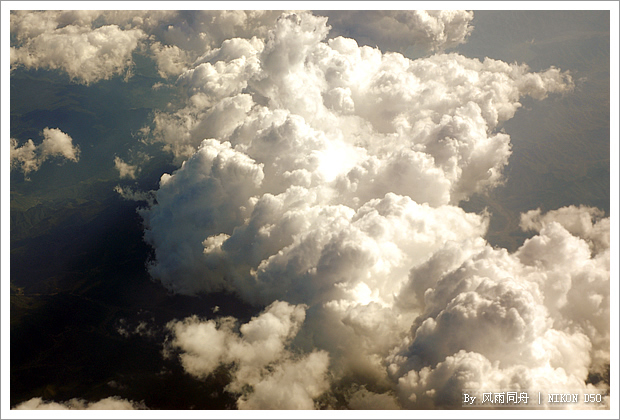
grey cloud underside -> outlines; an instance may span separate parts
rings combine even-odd
[[[541,101],[554,94],[571,94],[574,86],[570,73],[555,68],[533,73],[527,66],[490,59],[479,60],[441,51],[466,41],[474,14],[466,12],[381,12],[356,29],[351,23],[356,15],[235,11],[197,13],[189,24],[182,12],[143,13],[132,16],[121,13],[18,15],[10,22],[21,45],[12,50],[12,66],[61,68],[79,82],[90,83],[128,72],[131,53],[138,48],[152,56],[160,75],[174,82],[181,102],[176,108],[157,112],[144,138],[172,153],[180,169],[163,177],[142,211],[146,240],[156,252],[148,271],[171,292],[192,295],[224,290],[265,309],[245,325],[232,318],[172,320],[167,326],[166,355],[177,357],[187,373],[205,380],[219,365],[229,366],[232,380],[226,390],[238,396],[238,408],[315,408],[340,386],[349,408],[459,408],[461,389],[593,389],[598,385],[586,384],[589,372],[604,370],[610,359],[609,308],[610,257],[609,220],[597,208],[572,206],[544,213],[536,209],[522,215],[521,228],[535,233],[514,252],[492,247],[484,240],[490,215],[469,213],[457,206],[462,201],[500,185],[511,153],[510,134],[499,129],[516,114],[525,96]],[[68,45],[92,54],[71,59],[39,51],[50,43]],[[405,50],[401,34],[429,55],[413,60],[387,50]],[[117,158],[115,164],[121,177],[135,178],[140,165]],[[120,45],[113,56],[106,55],[106,44],[98,41],[103,30]],[[382,50],[351,39],[362,29]],[[126,197],[147,195],[119,189]],[[110,63],[96,67],[104,56]]]

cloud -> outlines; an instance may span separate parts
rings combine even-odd
[[[161,33],[160,27],[163,22],[171,22],[178,18],[178,12],[164,11],[103,11],[88,10],[84,11],[12,11],[10,25],[11,34],[15,41],[11,44],[11,70],[20,67],[39,69],[63,70],[76,83],[88,84],[120,75],[130,76],[133,63],[132,55],[140,49],[144,43],[149,42],[150,37]]]
[[[85,84],[107,79],[127,71],[131,64],[131,54],[137,48],[139,41],[146,36],[140,29],[121,30],[117,25],[107,25],[94,29],[69,25],[40,34],[34,38],[27,40],[21,47],[11,47],[11,67],[23,66],[27,68],[46,68],[54,70],[60,69],[66,72],[70,78]]]
[[[125,162],[120,158],[117,155],[114,160],[115,167],[119,172],[120,178],[125,178],[136,179],[136,172],[138,169],[138,165],[131,165]]]
[[[94,11],[15,11],[11,13],[11,33],[15,40],[11,47],[11,70],[22,66],[26,68],[43,68],[65,71],[71,79],[79,83],[88,84],[120,75],[130,76],[133,63],[132,55],[136,53],[152,55],[160,75],[165,78],[177,76],[190,67],[193,62],[227,39],[238,37],[264,36],[280,12],[258,11]]]
[[[404,408],[431,409],[461,408],[463,399],[462,394],[463,390],[478,390],[479,400],[482,392],[497,392],[509,390],[528,393],[529,406],[521,405],[521,407],[553,408],[592,409],[597,407],[583,403],[583,392],[599,393],[602,391],[591,385],[584,386],[582,381],[566,373],[562,368],[554,368],[547,365],[533,369],[522,365],[506,368],[502,368],[477,353],[462,350],[433,367],[427,367],[418,372],[411,371],[399,379],[400,400]],[[550,404],[544,398],[539,406],[536,393],[530,390],[545,390],[545,393],[579,393],[579,404],[562,406]]]
[[[591,389],[586,383],[589,372],[603,372],[609,361],[609,248],[597,248],[608,232],[601,228],[598,238],[590,243],[566,230],[562,224],[575,228],[574,222],[579,214],[602,216],[595,209],[567,207],[541,215],[539,210],[522,215],[525,227],[533,220],[540,220],[539,234],[529,239],[513,254],[486,246],[469,251],[448,247],[411,272],[410,282],[401,294],[418,295],[410,301],[423,307],[422,313],[413,324],[411,342],[393,356],[392,375],[399,378],[401,400],[406,405],[422,408],[441,407],[449,403],[460,389],[543,389],[549,392]],[[423,287],[418,286],[418,278],[427,282]],[[428,394],[427,389],[435,389],[436,393]],[[608,219],[603,219],[598,222],[605,225]],[[437,281],[428,282],[429,275]]]
[[[237,402],[239,409],[301,409],[305,410],[314,409],[317,404],[313,401],[328,390],[329,384],[326,378],[328,359],[327,353],[317,351],[309,354],[298,361],[287,361],[276,367],[274,373],[253,385],[253,392],[240,398]]]
[[[162,78],[176,77],[210,54],[224,42],[234,39],[267,39],[269,31],[282,12],[278,11],[111,11],[12,11],[10,24],[15,43],[11,49],[11,67],[61,69],[77,82],[87,84],[124,74],[129,77],[134,52],[151,54]],[[355,12],[344,14],[333,12],[327,13],[336,33],[340,33],[365,41],[369,39],[384,48],[401,51],[407,45],[413,43],[422,49],[439,50],[452,47],[463,42],[472,29],[469,24],[473,16],[473,12],[455,11],[374,11],[371,18],[357,16]],[[355,29],[361,23],[365,23],[361,31]]]
[[[250,282],[238,288],[243,291],[255,289],[254,296],[263,297],[267,302],[277,296],[295,301],[315,303],[319,301],[327,302],[334,299],[375,300],[384,303],[391,303],[393,294],[407,277],[408,269],[431,255],[435,248],[447,241],[460,240],[470,235],[482,234],[486,226],[476,215],[468,215],[454,207],[441,207],[436,209],[423,205],[419,205],[410,199],[389,193],[382,199],[371,200],[355,212],[345,206],[313,206],[304,212],[301,208],[287,210],[281,219],[287,220],[286,212],[297,218],[297,225],[290,238],[278,238],[278,218],[268,225],[275,226],[262,234],[259,230],[257,239],[240,237],[244,230],[238,229],[220,248],[235,256],[235,263],[245,255],[246,248],[236,248],[237,243],[258,243],[269,249],[268,239],[291,242],[275,253],[262,259],[258,265]]]
[[[38,170],[40,163],[35,154],[36,147],[31,139],[30,139],[20,147],[18,147],[18,141],[12,137],[10,140],[10,151],[11,169],[21,167],[24,173],[27,174],[32,171]]]
[[[145,192],[143,191],[135,190],[130,187],[122,187],[118,185],[114,187],[114,191],[118,193],[122,198],[126,200],[137,201],[144,201],[151,205],[154,203],[154,196],[152,191]]]
[[[19,147],[16,139],[11,138],[11,146],[10,150],[11,168],[20,168],[26,175],[39,169],[42,163],[51,158],[59,157],[76,162],[79,160],[79,146],[74,146],[72,138],[67,134],[56,128],[49,128],[47,127],[42,130],[43,142],[36,147],[34,143],[30,138],[25,144]]]
[[[155,138],[181,158],[190,157],[178,171],[162,178],[156,204],[142,213],[146,226],[146,239],[156,250],[150,273],[172,290],[182,293],[227,289],[258,298],[251,283],[258,284],[266,305],[272,299],[315,299],[332,287],[327,296],[362,283],[348,284],[334,271],[326,277],[322,271],[329,255],[345,252],[352,256],[351,265],[372,279],[378,269],[361,270],[388,244],[401,251],[403,262],[387,261],[396,258],[391,251],[377,263],[389,278],[392,265],[400,270],[425,252],[388,235],[393,231],[409,232],[410,241],[440,246],[448,239],[465,239],[477,223],[480,235],[486,228],[480,218],[446,207],[499,184],[510,153],[510,136],[494,131],[500,122],[510,119],[519,107],[519,97],[530,94],[542,99],[548,92],[563,92],[571,90],[570,76],[553,69],[533,75],[526,67],[488,59],[482,62],[453,54],[441,54],[413,61],[393,53],[384,53],[341,37],[323,42],[328,32],[326,18],[302,14],[283,14],[265,41],[232,39],[206,60],[180,76],[177,83],[187,91],[187,106],[171,113],[161,113],[155,117]],[[366,232],[359,219],[381,201],[381,208],[405,206],[404,214],[426,212],[429,220],[455,217],[451,234],[415,234],[418,225],[396,222],[397,216],[386,217],[387,236]],[[269,292],[282,278],[286,279],[289,293]],[[220,161],[225,169],[214,171],[213,159]],[[323,286],[312,287],[314,278],[323,277]],[[469,232],[459,237],[462,225]],[[358,244],[355,248],[337,242]]]
[[[545,226],[551,222],[556,222],[561,224],[567,231],[576,236],[587,241],[594,253],[610,247],[610,219],[604,217],[604,212],[596,208],[585,206],[576,206],[572,205],[560,209],[549,211],[543,216],[540,209],[535,210],[531,210],[521,216],[520,227],[525,231],[530,230],[539,231]]]
[[[414,47],[421,51],[437,51],[452,48],[459,44],[464,43],[473,29],[471,22],[475,13],[468,11],[450,10],[434,11],[410,10],[400,11],[326,11],[333,33],[355,39],[359,42],[372,47],[376,45],[383,50],[395,51],[403,53],[409,48]]]
[[[204,259],[202,242],[209,236],[224,233],[230,233],[250,215],[251,198],[262,181],[263,177],[262,165],[258,164],[246,155],[233,150],[229,142],[221,143],[216,140],[205,140],[195,155],[186,162],[174,176],[167,175],[162,178],[156,197],[158,204],[146,210],[141,211],[146,224],[145,238],[148,242],[160,244],[156,249],[156,259],[150,266],[150,272],[175,292],[191,294],[197,290],[191,283],[178,282],[177,278],[189,279],[202,285],[202,291],[212,291],[222,287],[224,280],[211,275],[201,263]],[[188,204],[182,208],[177,205],[179,198]],[[159,229],[159,226],[166,226],[172,229]],[[204,231],[211,233],[205,237]]]
[[[160,75],[166,78],[182,74],[187,70],[206,60],[206,57],[212,56],[222,44],[228,43],[247,38],[264,39],[268,31],[281,13],[277,11],[250,11],[233,10],[229,11],[207,11],[187,12],[192,14],[191,19],[186,19],[185,13],[181,12],[177,19],[169,20],[165,32],[155,34],[162,41],[156,41],[151,44],[151,50],[155,56]]]
[[[19,404],[11,409],[16,410],[127,410],[146,409],[143,403],[138,403],[116,397],[108,397],[96,402],[90,402],[80,399],[75,398],[64,402],[45,401],[38,397]]]
[[[545,213],[535,209],[522,215],[521,228],[535,232],[516,252],[491,247],[484,239],[491,215],[464,212],[457,204],[500,185],[511,153],[511,137],[500,128],[515,115],[525,97],[543,101],[548,95],[572,92],[572,75],[555,68],[533,73],[526,65],[490,59],[478,60],[443,51],[464,42],[472,29],[472,12],[365,12],[320,16],[307,12],[62,12],[16,13],[11,16],[12,66],[59,68],[83,84],[127,73],[136,50],[151,56],[161,77],[170,79],[179,95],[176,108],[156,112],[152,123],[140,132],[171,154],[180,168],[162,176],[157,190],[146,194],[118,187],[121,197],[148,201],[140,213],[144,221],[145,241],[155,249],[148,272],[172,292],[193,295],[224,290],[265,309],[245,325],[233,318],[201,319],[195,316],[167,324],[166,355],[177,355],[186,373],[205,380],[219,368],[229,369],[231,381],[226,390],[236,396],[239,409],[310,409],[326,403],[336,408],[453,408],[461,405],[461,389],[492,390],[532,389],[589,390],[588,374],[603,371],[610,361],[609,306],[610,258],[609,221],[599,209],[572,206]],[[12,139],[11,162],[28,174],[51,155],[78,161],[70,137],[49,131],[40,147],[30,140],[19,149]],[[117,157],[114,163],[121,177],[135,178],[138,168]],[[425,52],[417,60],[404,57],[408,43]]]
[[[148,337],[153,338],[156,334],[156,329],[150,324],[155,320],[151,319],[149,322],[145,321],[139,321],[135,327],[129,325],[126,319],[122,318],[118,321],[120,325],[116,328],[116,330],[120,336],[127,338],[133,335],[137,335],[143,337]]]
[[[170,326],[185,369],[194,376],[206,378],[218,366],[237,363],[229,391],[240,393],[248,383],[254,392],[238,397],[239,408],[293,407],[313,407],[320,392],[348,407],[437,408],[459,405],[461,387],[515,389],[547,385],[561,390],[590,388],[587,375],[609,364],[609,223],[596,208],[565,208],[545,214],[525,213],[521,227],[538,231],[514,253],[492,247],[484,240],[490,215],[468,213],[456,206],[462,201],[500,185],[511,152],[510,137],[499,128],[514,116],[526,95],[538,100],[573,90],[572,76],[555,68],[533,74],[527,66],[441,53],[414,60],[365,46],[345,37],[329,38],[328,19],[303,12],[282,14],[265,38],[228,39],[188,67],[176,80],[186,100],[178,109],[156,114],[151,134],[182,163],[178,170],[162,177],[152,205],[140,211],[145,223],[145,239],[156,251],[148,270],[172,292],[194,295],[222,290],[234,293],[244,301],[268,308],[256,320],[273,311],[272,305],[307,308],[294,333],[278,335],[277,331],[293,331],[273,325],[273,348],[261,352],[270,361],[258,363],[248,355],[261,345],[233,332],[231,320],[205,321],[193,317]],[[322,376],[329,368],[330,384],[294,374],[292,365],[305,366],[312,354]],[[454,15],[464,35],[470,15]],[[258,374],[267,363],[274,363],[269,376]],[[305,356],[290,357],[288,347]],[[287,392],[275,389],[284,381]],[[248,352],[235,354],[236,345]],[[297,399],[302,388],[310,393]]]
[[[578,330],[586,334],[593,345],[593,370],[604,371],[604,366],[609,363],[610,329],[610,219],[604,217],[600,210],[583,206],[579,207],[571,206],[548,212],[541,217],[539,211],[530,211],[522,216],[522,227],[532,228],[531,223],[536,223],[539,234],[526,241],[516,254],[522,263],[534,268],[531,278],[538,283],[545,294],[545,304],[554,316],[557,326],[567,330]]]
[[[509,135],[494,131],[498,124],[511,118],[520,106],[519,97],[529,95],[541,100],[550,92],[567,92],[573,88],[570,76],[553,68],[541,73],[529,73],[527,66],[487,59],[482,62],[453,54],[441,54],[413,61],[396,54],[358,46],[354,40],[339,37],[322,43],[327,34],[326,19],[301,13],[280,19],[267,41],[234,39],[222,45],[220,52],[179,77],[178,83],[188,94],[187,104],[174,112],[158,114],[154,120],[153,139],[160,142],[181,161],[192,155],[205,137],[230,141],[233,146],[279,171],[274,173],[300,182],[321,174],[325,180],[339,179],[340,193],[362,203],[372,198],[380,198],[388,191],[411,196],[418,201],[434,204],[456,203],[477,192],[483,192],[502,182],[501,172],[511,154]],[[290,147],[303,146],[310,158],[302,168]],[[313,135],[312,143],[295,137]],[[277,142],[276,135],[289,143]],[[272,156],[262,156],[271,148]]]
[[[159,75],[162,77],[167,78],[171,76],[176,76],[187,70],[186,66],[190,59],[187,52],[174,45],[164,45],[159,42],[154,42],[150,47],[153,54],[154,54],[157,65]]]
[[[326,375],[329,360],[326,352],[314,351],[300,357],[295,355],[287,347],[299,330],[305,318],[305,306],[275,301],[264,310],[261,314],[239,328],[240,335],[235,332],[236,319],[228,317],[217,320],[201,320],[194,316],[181,321],[170,322],[167,327],[174,336],[165,349],[169,354],[177,351],[184,369],[190,374],[198,378],[206,378],[222,365],[231,365],[232,382],[225,389],[239,396],[237,402],[239,409],[312,409],[315,405],[314,400],[329,388]]]

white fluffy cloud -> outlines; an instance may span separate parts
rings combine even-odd
[[[119,75],[130,75],[133,53],[139,51],[152,57],[161,76],[165,78],[176,77],[192,67],[224,42],[233,39],[267,39],[270,30],[282,12],[278,11],[237,10],[225,11],[100,11],[93,10],[76,11],[12,11],[10,26],[15,42],[11,49],[11,67],[62,69],[76,82],[88,84]],[[354,13],[327,12],[335,32],[358,38],[363,41],[371,40],[390,50],[400,50],[413,43],[420,49],[433,51],[452,47],[463,42],[472,29],[469,24],[473,16],[473,12],[457,11],[375,11],[370,18],[361,18]],[[364,25],[362,30],[356,29],[360,24]]]
[[[456,206],[462,201],[500,185],[511,153],[510,136],[499,128],[514,116],[526,96],[539,100],[573,90],[572,76],[555,68],[535,73],[526,66],[492,59],[479,60],[441,52],[465,41],[471,30],[472,12],[365,12],[319,16],[309,13],[209,11],[191,12],[57,12],[13,13],[11,21],[13,66],[59,68],[84,84],[128,72],[135,51],[151,55],[161,77],[170,79],[180,94],[177,108],[158,112],[144,133],[175,157],[180,169],[162,176],[158,190],[149,195],[118,188],[123,197],[144,199],[145,239],[156,252],[149,273],[174,293],[195,294],[224,290],[267,309],[237,330],[235,319],[204,320],[194,317],[169,323],[168,354],[176,354],[187,373],[204,380],[222,365],[232,372],[227,391],[236,395],[238,408],[315,408],[320,397],[337,392],[348,408],[440,408],[460,406],[462,389],[493,390],[531,389],[586,390],[588,373],[602,372],[609,363],[609,220],[598,209],[571,206],[545,213],[537,209],[522,215],[521,228],[536,232],[514,253],[491,247],[484,239],[490,215],[468,213]],[[11,162],[27,173],[37,169],[46,156],[60,155],[77,161],[77,150],[56,131],[38,147],[31,141],[19,148],[12,139]],[[412,60],[390,50],[405,51],[407,44],[436,54]],[[138,168],[117,158],[114,163],[121,177],[134,177]]]
[[[334,389],[347,389],[343,397],[348,408],[379,407],[434,408],[459,406],[462,388],[521,389],[544,386],[585,391],[589,372],[602,372],[609,361],[609,222],[598,209],[569,207],[542,215],[539,210],[522,215],[522,228],[538,232],[514,253],[490,247],[484,239],[490,215],[466,213],[456,204],[500,184],[511,152],[509,135],[498,130],[501,123],[514,117],[525,95],[541,101],[552,94],[572,91],[571,75],[554,68],[534,74],[526,66],[441,53],[417,60],[359,45],[355,40],[342,37],[328,39],[328,19],[307,13],[284,14],[265,37],[228,39],[188,67],[178,78],[177,85],[186,95],[186,102],[176,110],[155,116],[152,137],[184,163],[176,172],[162,176],[155,203],[141,212],[145,222],[145,238],[156,250],[149,272],[173,292],[188,294],[227,290],[256,305],[304,305],[308,313],[292,334],[275,335],[271,363],[271,375],[258,377],[254,359],[235,356],[239,367],[229,391],[240,392],[237,384],[252,384],[254,392],[238,399],[241,408],[283,407],[284,401],[297,401],[300,390],[326,389],[325,382],[295,374],[291,364],[319,363],[322,376],[328,365]],[[242,328],[240,337],[227,323],[191,318],[171,326],[186,371],[203,378],[221,364],[231,363],[234,346],[260,348],[260,341],[250,344]],[[461,30],[442,46],[465,39],[470,15],[453,15]],[[289,342],[308,359],[279,361]],[[411,18],[421,32],[438,23],[438,15],[433,19]],[[307,394],[296,407],[312,408],[319,391]],[[290,383],[285,392],[275,390],[282,383]],[[273,311],[271,306],[256,320]],[[274,326],[273,331],[292,331]],[[202,343],[215,343],[207,350]]]
[[[141,44],[149,40],[150,33],[158,33],[162,21],[173,21],[179,12],[157,11],[136,12],[132,11],[54,11],[47,11],[12,11],[11,16],[11,34],[14,39],[11,48],[11,70],[21,66],[27,68],[61,70],[68,74],[71,79],[79,83],[88,84],[120,75],[129,76],[133,63],[132,54],[140,49]]]
[[[509,390],[528,393],[529,406],[521,405],[521,407],[550,409],[549,408],[593,409],[605,407],[605,405],[594,406],[583,403],[583,393],[598,393],[602,391],[592,385],[584,386],[582,380],[568,374],[561,368],[554,368],[548,365],[535,368],[523,365],[502,368],[478,353],[461,350],[433,367],[426,367],[418,371],[410,371],[398,380],[399,395],[403,408],[432,409],[461,408],[463,399],[462,394],[464,390],[475,390],[480,402],[482,392],[496,392]],[[547,397],[538,404],[537,393],[529,390],[545,390],[545,398],[550,393],[579,393],[579,403],[572,405],[549,404]],[[609,408],[609,397],[600,398]]]
[[[331,11],[325,12],[335,33],[347,37],[354,38],[367,45],[373,46],[377,45],[383,50],[403,52],[414,45],[419,51],[435,51],[452,48],[464,42],[474,28],[470,24],[474,15],[472,11],[452,10],[431,11],[415,10],[394,11]]]
[[[604,217],[604,212],[595,208],[584,206],[569,206],[560,209],[549,211],[543,216],[540,209],[535,210],[531,210],[521,216],[521,221],[520,225],[523,230],[531,230],[540,231],[546,225],[554,221],[559,223],[570,233],[588,242],[595,252],[609,248],[610,244],[610,219]]]
[[[204,266],[203,243],[209,235],[205,236],[203,232],[209,232],[214,235],[224,232],[231,232],[250,215],[251,198],[263,179],[262,165],[258,164],[246,155],[233,150],[229,142],[221,143],[216,140],[205,140],[196,154],[190,158],[174,176],[168,175],[162,178],[157,196],[157,206],[142,212],[148,227],[144,238],[151,243],[157,243],[163,245],[156,249],[157,256],[150,269],[154,276],[162,280],[165,285],[176,292],[191,294],[198,290],[194,283],[202,284],[203,291],[211,291],[223,287],[224,279],[220,276],[212,276]],[[176,205],[178,199],[185,201],[188,205],[181,208]],[[191,283],[179,282],[177,279],[191,279]],[[159,229],[158,226],[168,226],[172,229]],[[229,203],[235,203],[232,209]]]
[[[327,34],[326,19],[305,14],[289,15],[279,20],[265,43],[258,39],[227,41],[203,62],[181,75],[177,84],[189,94],[187,104],[173,113],[159,113],[154,120],[153,136],[180,160],[190,157],[205,137],[229,141],[237,149],[264,163],[267,171],[273,167],[274,175],[305,184],[320,175],[323,181],[338,180],[338,193],[362,203],[382,196],[388,191],[413,197],[418,201],[434,205],[459,202],[475,192],[482,192],[501,183],[501,172],[510,155],[510,137],[495,130],[498,124],[511,118],[521,105],[519,99],[526,94],[541,100],[549,93],[569,91],[572,87],[570,76],[553,68],[541,73],[530,73],[526,66],[486,59],[482,62],[453,54],[443,54],[412,61],[399,54],[381,52],[341,37],[322,42]],[[308,157],[301,163],[295,147],[301,147]]]
[[[19,404],[11,409],[18,410],[127,410],[146,409],[144,404],[122,399],[118,397],[109,397],[96,402],[90,402],[76,398],[63,402],[44,401],[42,398],[34,398]]]
[[[235,332],[236,319],[230,318],[204,321],[194,317],[168,324],[168,328],[174,336],[167,346],[167,352],[178,351],[182,365],[188,373],[198,378],[206,378],[221,365],[230,365],[233,378],[226,390],[239,396],[237,402],[239,409],[312,409],[316,406],[314,400],[328,390],[327,369],[329,361],[327,353],[323,351],[315,351],[302,356],[296,356],[287,347],[299,330],[305,318],[305,306],[275,301],[264,310],[261,314],[239,328],[240,335]]]
[[[121,30],[117,25],[107,25],[95,29],[72,25],[67,25],[40,34],[33,38],[26,41],[20,47],[11,47],[11,67],[22,66],[29,68],[39,68],[60,69],[65,71],[71,79],[87,84],[122,74],[128,69],[132,61],[131,54],[137,47],[140,40],[146,36],[140,29]]]
[[[398,377],[403,404],[422,408],[430,408],[460,401],[453,397],[463,389],[543,389],[549,392],[592,389],[586,382],[589,371],[603,372],[610,359],[609,322],[609,247],[600,247],[609,232],[602,229],[595,234],[592,229],[576,229],[575,220],[582,220],[581,228],[595,216],[603,226],[610,221],[602,218],[599,211],[589,208],[567,207],[541,215],[539,210],[523,215],[524,227],[536,228],[540,233],[528,240],[513,254],[486,246],[476,249],[466,250],[448,247],[411,272],[410,282],[402,291],[398,301],[403,306],[422,309],[412,328],[412,341],[390,358],[394,362],[388,369],[394,377]],[[569,229],[584,235],[590,242],[572,234]],[[434,389],[436,393],[428,394],[427,389]]]
[[[42,132],[43,140],[37,147],[30,138],[25,144],[18,147],[18,140],[11,138],[10,151],[11,168],[20,168],[26,175],[39,169],[42,163],[49,159],[56,157],[60,157],[75,162],[79,161],[79,147],[73,145],[73,139],[67,134],[56,128],[51,128],[45,127]]]
[[[280,13],[270,11],[93,11],[15,11],[11,13],[11,33],[15,40],[11,48],[11,69],[21,66],[28,68],[44,68],[65,71],[75,82],[88,84],[120,75],[131,76],[132,54],[138,52],[152,56],[160,75],[165,78],[177,76],[190,67],[193,62],[227,39],[239,37],[265,36],[268,29]]]
[[[330,299],[356,288],[370,287],[371,293],[388,295],[402,284],[403,272],[449,240],[462,240],[473,235],[483,235],[485,219],[448,206],[498,184],[510,153],[509,135],[494,131],[499,123],[513,117],[524,94],[542,99],[549,93],[571,90],[571,77],[554,68],[542,73],[529,73],[526,67],[488,59],[483,62],[452,54],[411,61],[398,54],[381,52],[342,37],[322,42],[328,32],[327,19],[304,13],[282,15],[264,43],[258,39],[226,41],[199,65],[181,75],[177,84],[188,92],[187,107],[155,117],[155,136],[179,157],[190,157],[176,173],[164,176],[157,194],[158,204],[143,212],[147,228],[146,239],[157,251],[150,272],[173,290],[186,294],[228,288],[268,302],[274,299]],[[327,258],[343,252],[350,256],[350,266],[335,267]],[[392,278],[389,286],[376,279]]]

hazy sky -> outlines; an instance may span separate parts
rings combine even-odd
[[[56,164],[68,171],[98,171],[84,166],[89,159],[106,170],[121,197],[139,202],[145,241],[153,248],[153,258],[144,262],[151,277],[172,293],[194,296],[226,291],[258,309],[249,321],[226,317],[171,319],[164,325],[146,325],[120,334],[141,336],[151,329],[168,334],[161,356],[177,360],[187,374],[206,381],[224,365],[231,378],[225,390],[234,396],[239,409],[460,409],[463,389],[485,391],[606,392],[610,385],[590,379],[604,377],[612,356],[610,288],[613,198],[610,194],[610,108],[609,104],[610,36],[609,11],[487,12],[450,10],[438,12],[409,11],[363,12],[73,11],[17,12],[10,14],[10,53],[6,36],[2,52],[10,56],[11,76],[39,70],[52,70],[94,95],[106,80],[122,80],[129,86],[157,79],[136,99],[137,109],[157,97],[142,125],[104,157],[61,120],[35,131],[10,129],[10,158],[3,153],[3,168],[15,186],[50,182],[36,176]],[[145,408],[139,403],[113,396],[98,402],[29,400],[18,408]],[[157,189],[142,190],[139,183],[156,153],[176,168],[162,173]]]

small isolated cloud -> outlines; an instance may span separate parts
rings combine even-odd
[[[18,147],[18,141],[11,137],[11,146],[10,150],[11,168],[20,168],[26,176],[31,172],[37,171],[43,162],[54,157],[60,157],[75,162],[79,161],[79,146],[74,146],[72,138],[67,134],[56,128],[46,128],[42,130],[43,141],[37,147],[30,138],[24,145]]]
[[[136,171],[139,170],[138,165],[131,165],[123,161],[120,157],[116,156],[114,160],[115,167],[119,172],[120,178],[125,178],[136,179]]]
[[[191,62],[191,58],[189,57],[189,53],[175,45],[162,45],[161,42],[156,42],[151,44],[150,48],[155,58],[159,75],[164,78],[175,76],[177,76],[187,70],[188,62]]]
[[[143,191],[135,190],[130,187],[117,185],[114,189],[123,199],[133,201],[144,201],[151,205],[154,203],[154,195],[152,191],[145,192]]]
[[[155,337],[157,333],[157,329],[150,323],[154,320],[151,319],[151,322],[141,321],[138,322],[134,328],[133,325],[129,325],[125,319],[119,319],[119,325],[116,330],[118,334],[126,338],[128,338],[135,335],[143,337],[151,338]]]
[[[103,399],[99,401],[91,402],[76,398],[63,402],[46,401],[41,398],[33,398],[12,408],[14,410],[129,410],[148,409],[143,403],[138,403],[114,396]]]

